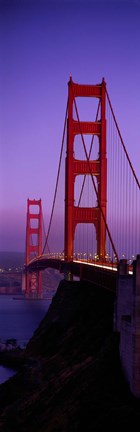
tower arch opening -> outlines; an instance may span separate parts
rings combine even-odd
[[[87,174],[89,175],[77,175],[75,180],[74,197],[74,202],[75,206],[84,207],[96,207],[97,205],[97,198],[93,183],[91,176],[91,175]],[[97,178],[98,177],[94,176],[94,180],[96,189],[97,191]]]
[[[74,246],[74,258],[78,260],[86,260],[90,262],[91,262],[96,259],[97,259],[97,246],[96,231],[95,227],[93,223],[78,223],[75,229]]]
[[[92,122],[96,120],[98,108],[99,101],[98,98],[92,97],[76,97],[76,103],[79,117],[80,121],[87,121],[87,120]],[[73,119],[77,121],[77,114],[74,106],[73,113]],[[98,118],[99,120],[100,114],[100,113],[99,111]]]
[[[99,139],[97,135],[87,134],[82,134],[83,138],[88,156],[89,156],[90,160],[98,160],[99,156]],[[80,134],[78,134],[75,136],[74,143],[74,155],[75,159],[82,160],[86,160],[86,157],[83,144],[82,138]]]

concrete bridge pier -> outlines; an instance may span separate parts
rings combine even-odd
[[[133,274],[129,274],[128,267],[126,260],[121,260],[118,267],[118,277],[116,291],[116,298],[114,310],[114,331],[120,332],[120,344],[119,348],[122,367],[127,381],[130,387],[132,394],[136,397],[140,398],[140,255],[137,255],[136,259],[133,263]]]

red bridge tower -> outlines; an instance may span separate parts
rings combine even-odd
[[[73,247],[75,230],[77,223],[93,223],[96,229],[97,247],[97,252],[100,259],[106,256],[106,225],[105,227],[106,213],[107,187],[107,170],[106,147],[106,128],[105,109],[106,87],[105,81],[103,79],[101,84],[93,85],[80,85],[73,82],[71,76],[68,85],[69,90],[68,101],[68,110],[67,133],[67,144],[66,167],[66,172],[65,176],[66,180],[65,189],[65,260],[69,261],[73,259]],[[74,186],[76,175],[91,175],[97,177],[97,207],[85,208],[74,206]],[[101,117],[100,121],[91,122],[83,121],[75,121],[73,118],[73,105],[76,105],[75,98],[78,97],[94,97],[99,99],[101,106]],[[77,134],[93,134],[98,136],[99,142],[99,158],[96,160],[84,160],[76,160],[74,157],[74,139]]]
[[[26,266],[28,265],[31,260],[37,256],[41,255],[42,251],[42,210],[41,199],[39,200],[32,200],[28,199],[27,202],[27,214],[26,237]],[[26,276],[26,282],[25,293],[26,297],[36,297],[41,298],[43,293],[42,292],[42,276],[41,272],[38,271],[29,273],[27,269]],[[34,211],[32,213],[30,206],[34,207]],[[36,244],[34,245],[33,239],[35,236]]]

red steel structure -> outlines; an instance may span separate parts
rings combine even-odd
[[[29,263],[35,256],[37,257],[41,255],[42,251],[42,206],[41,199],[39,200],[32,200],[28,199],[27,202],[27,214],[26,237],[26,265],[27,267]],[[26,282],[25,293],[26,297],[30,297],[35,296],[39,298],[43,297],[42,296],[42,276],[41,272],[37,271],[30,273],[27,270],[26,275]],[[33,237],[36,237],[36,243],[34,246],[33,241]],[[31,206],[34,207],[34,212],[31,211]]]
[[[74,237],[76,225],[79,223],[93,223],[96,229],[97,247],[97,253],[100,259],[104,258],[106,254],[106,213],[107,191],[107,169],[106,146],[106,119],[105,115],[106,97],[106,84],[103,78],[102,84],[92,85],[82,85],[73,82],[71,76],[68,85],[68,109],[67,132],[67,148],[66,161],[65,184],[65,260],[68,261],[73,259]],[[96,176],[97,180],[97,207],[83,207],[74,206],[74,186],[76,175],[87,175]],[[101,120],[92,122],[76,120],[73,119],[73,112],[74,104],[76,107],[76,97],[92,97],[100,99],[101,109]],[[97,135],[99,140],[99,155],[97,160],[91,160],[87,157],[83,160],[76,160],[74,157],[74,141],[76,134],[88,134]]]

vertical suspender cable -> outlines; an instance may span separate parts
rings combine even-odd
[[[113,117],[118,133],[123,147],[128,161],[131,169],[133,173],[133,175],[135,179],[139,189],[140,189],[140,184],[137,177],[134,169],[131,162],[127,151],[122,138],[117,122],[114,114],[110,99],[106,88],[106,92],[110,107]]]

